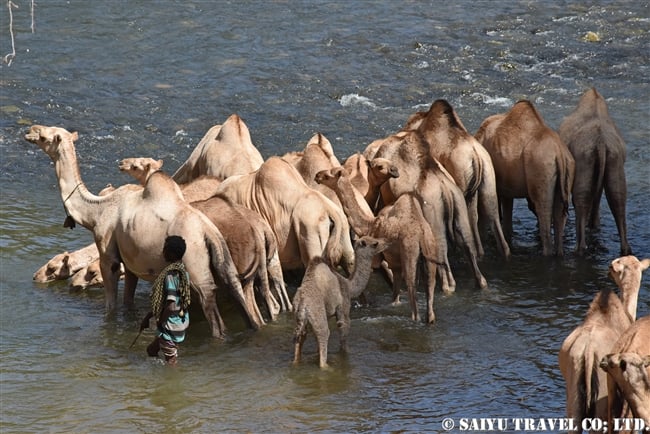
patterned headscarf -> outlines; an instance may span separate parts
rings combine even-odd
[[[160,312],[161,314],[165,295],[164,286],[167,274],[171,271],[178,271],[179,277],[179,285],[178,290],[181,301],[181,309],[186,310],[190,303],[190,286],[185,269],[184,265],[181,261],[172,263],[165,267],[156,279],[153,284],[151,295],[152,311],[155,318],[159,318]]]

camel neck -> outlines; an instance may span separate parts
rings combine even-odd
[[[353,186],[349,178],[342,176],[337,181],[335,192],[340,201],[345,213],[348,217],[350,224],[357,235],[365,235],[369,233],[371,226],[375,219],[373,215],[368,215],[359,204],[354,193]]]
[[[61,196],[65,210],[76,222],[87,228],[92,230],[101,215],[102,207],[98,204],[106,199],[92,194],[91,194],[86,187],[81,178],[74,147],[70,142],[65,146],[61,145],[57,157],[54,162],[56,174],[58,179]]]
[[[631,277],[630,279],[624,279],[621,283],[620,292],[621,296],[620,297],[623,305],[631,320],[634,321],[636,320],[637,307],[638,301],[638,294],[640,287],[640,281]]]
[[[361,255],[357,250],[355,253],[355,268],[349,279],[350,285],[350,292],[349,296],[352,298],[358,297],[363,292],[366,287],[372,272],[372,260],[373,256],[368,252],[363,252]]]

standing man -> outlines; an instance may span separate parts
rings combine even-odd
[[[162,271],[153,284],[151,296],[152,309],[142,321],[140,327],[141,331],[149,326],[149,321],[152,317],[156,318],[157,328],[157,335],[147,348],[148,355],[155,358],[162,349],[166,362],[171,365],[176,365],[178,354],[178,343],[183,342],[185,338],[185,332],[189,325],[190,286],[189,277],[181,260],[186,250],[186,244],[183,238],[179,236],[173,235],[166,238],[163,249],[163,255],[168,264]]]

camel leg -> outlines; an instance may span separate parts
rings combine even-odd
[[[436,282],[437,265],[433,262],[425,260],[427,273],[427,323],[435,323],[435,315],[433,307],[434,303],[434,293]]]
[[[513,229],[512,215],[513,213],[513,198],[500,196],[499,198],[501,213],[502,223],[502,227],[504,231],[506,239],[512,245]]]
[[[392,297],[393,299],[391,304],[395,305],[399,305],[401,303],[400,300],[401,286],[404,280],[403,277],[402,269],[397,270],[393,269]]]
[[[300,363],[303,345],[307,334],[306,329],[307,328],[306,319],[301,314],[297,313],[296,322],[296,327],[294,333],[294,357],[293,364],[297,364]]]
[[[212,336],[219,339],[224,339],[226,328],[217,306],[216,299],[216,292],[215,288],[210,289],[203,287],[197,287],[196,289],[203,312],[210,325]]]
[[[488,220],[489,226],[492,230],[497,242],[497,248],[499,252],[507,261],[511,256],[510,248],[506,240],[499,217],[499,205],[496,196],[488,194],[482,189],[478,194],[478,201],[480,208],[480,213],[484,218]]]
[[[133,306],[134,302],[134,296],[138,281],[138,277],[136,275],[126,268],[125,267],[124,281],[124,285],[123,302],[125,306]]]
[[[346,310],[343,306],[339,306],[336,310],[335,314],[337,321],[337,326],[339,331],[340,343],[340,350],[343,354],[348,352],[347,339],[350,329],[349,308],[347,313],[345,312]]]
[[[632,255],[632,250],[627,240],[626,217],[626,185],[624,177],[623,177],[622,181],[610,179],[615,176],[606,171],[605,190],[606,198],[615,221],[618,231],[620,239],[620,252],[621,256]]]
[[[106,253],[100,256],[100,270],[101,272],[105,290],[105,296],[106,312],[109,313],[115,310],[117,302],[117,291],[120,272],[120,262],[109,254]]]
[[[245,297],[247,306],[249,306],[257,317],[262,318],[262,315],[256,300],[254,290],[254,279],[250,279],[242,285],[242,289],[244,292]]]
[[[313,318],[310,322],[311,325],[317,340],[319,351],[319,366],[323,369],[328,367],[327,359],[328,347],[328,343],[330,332],[326,315],[324,311],[322,313],[318,311],[317,318]]]
[[[556,251],[557,256],[563,256],[564,252],[563,245],[564,230],[566,225],[568,208],[568,203],[565,204],[560,197],[555,197],[553,204],[553,223]]]
[[[292,311],[293,309],[292,303],[287,291],[283,276],[281,265],[277,251],[276,252],[267,263],[267,270],[271,287],[273,287],[280,301],[281,307],[281,311]]]
[[[475,250],[478,258],[484,257],[484,249],[482,245],[479,228],[478,209],[478,194],[474,194],[466,203],[469,221],[474,243]]]
[[[487,288],[487,283],[478,266],[476,251],[474,247],[474,242],[471,231],[464,229],[470,227],[467,214],[463,213],[462,207],[458,207],[459,212],[457,213],[456,218],[459,219],[458,223],[454,225],[456,229],[457,237],[462,244],[466,255],[468,259],[478,287],[482,289]]]
[[[413,321],[419,321],[419,315],[417,303],[417,295],[416,291],[417,285],[417,262],[419,258],[419,253],[411,252],[406,251],[405,246],[402,246],[402,274],[406,284],[410,308],[411,310],[411,317]]]

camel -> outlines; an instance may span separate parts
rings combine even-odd
[[[342,166],[341,165],[334,153],[330,142],[325,136],[320,133],[316,133],[308,142],[303,151],[285,153],[281,158],[290,163],[298,172],[308,186],[320,192],[337,205],[339,205],[338,200],[331,190],[322,187],[314,182],[314,176],[318,171]]]
[[[381,198],[385,205],[392,204],[402,193],[415,192],[420,203],[424,217],[429,224],[444,259],[444,266],[439,269],[442,289],[445,293],[454,292],[455,285],[448,259],[448,239],[458,244],[464,251],[478,287],[486,289],[487,283],[478,266],[476,249],[463,194],[450,175],[438,161],[430,156],[426,144],[421,140],[416,132],[401,132],[384,139],[375,154],[375,158],[385,158],[398,168],[399,177],[390,179],[381,186]]]
[[[216,195],[205,199],[205,191],[195,185],[213,187],[216,178],[202,176],[179,186],[186,201],[195,208],[205,214],[223,235],[240,278],[245,295],[250,297],[256,282],[265,301],[271,320],[275,320],[278,313],[283,310],[291,310],[291,303],[287,293],[277,252],[277,243],[269,226],[257,213]],[[127,173],[144,185],[149,176],[162,167],[162,161],[144,157],[123,159],[120,163],[120,170]],[[280,301],[281,307],[271,292],[272,287]],[[216,180],[217,187],[221,181]],[[255,300],[249,300],[252,304]]]
[[[559,366],[566,383],[567,407],[567,416],[576,419],[576,426],[581,426],[582,419],[590,417],[600,417],[603,421],[607,417],[609,396],[607,376],[596,365],[610,352],[621,335],[635,322],[638,296],[643,271],[650,265],[650,259],[639,260],[631,256],[614,259],[609,265],[609,275],[619,288],[620,298],[608,289],[602,290],[592,301],[584,321],[563,342],[559,355]]]
[[[78,137],[76,132],[71,133],[62,128],[33,125],[25,136],[26,140],[38,145],[51,159],[54,163],[64,207],[71,218],[92,232],[100,255],[100,266],[105,288],[106,310],[111,313],[116,307],[120,263],[125,268],[124,301],[127,305],[133,304],[133,298],[138,279],[153,281],[165,266],[165,261],[162,255],[162,245],[166,236],[172,234],[182,236],[188,245],[183,261],[190,276],[194,292],[198,297],[214,337],[223,338],[225,334],[225,326],[216,305],[216,291],[218,286],[231,291],[244,310],[251,326],[258,330],[265,322],[256,313],[256,307],[247,303],[226,243],[216,227],[201,213],[194,209],[184,201],[178,185],[168,176],[162,172],[154,172],[148,179],[144,189],[118,188],[104,196],[93,195],[86,187],[80,176],[74,142]]]
[[[608,204],[616,223],[620,239],[620,251],[622,256],[633,254],[627,239],[626,212],[626,201],[627,191],[624,165],[626,157],[625,144],[617,127],[609,115],[605,100],[593,87],[583,94],[575,110],[564,119],[559,129],[559,135],[568,147],[575,160],[575,177],[572,190],[572,199],[576,215],[576,234],[577,238],[576,253],[583,255],[587,247],[585,237],[586,227],[597,228],[599,224],[599,211],[602,192],[605,191]]]
[[[222,180],[232,175],[249,173],[258,169],[264,160],[252,142],[249,130],[241,118],[234,113],[221,125],[216,125],[209,129],[189,157],[177,170],[172,177],[179,184],[187,183],[202,175],[212,176]]]
[[[312,259],[306,269],[304,277],[294,297],[296,327],[294,333],[294,364],[300,363],[303,344],[305,340],[308,326],[312,329],[317,339],[319,350],[319,366],[323,369],[328,367],[327,359],[329,332],[328,317],[336,316],[340,337],[340,346],[341,352],[347,352],[347,339],[350,328],[350,315],[351,299],[360,295],[366,287],[371,274],[371,266],[372,258],[388,246],[387,241],[366,236],[359,239],[355,244],[355,266],[350,278],[343,277],[329,265],[328,261],[317,257]]]
[[[527,198],[529,208],[537,216],[543,255],[550,256],[554,253],[551,238],[551,224],[553,228],[555,241],[555,251],[558,256],[563,256],[563,236],[568,214],[569,198],[575,171],[575,162],[570,152],[557,133],[547,126],[539,113],[530,101],[523,100],[516,103],[509,112],[488,117],[484,120],[476,134],[476,138],[488,151],[492,159],[496,175],[497,189],[504,229],[508,239],[512,240],[512,219],[513,199],[518,198]]]
[[[431,106],[428,112],[419,112],[411,116],[404,129],[406,131],[417,131],[428,145],[430,155],[441,163],[449,173],[463,193],[467,206],[469,219],[478,256],[482,257],[484,253],[479,230],[479,214],[487,221],[497,241],[497,249],[506,260],[510,257],[510,248],[504,236],[499,217],[499,212],[495,171],[489,154],[483,146],[466,130],[452,106],[445,100],[436,100]]]
[[[641,418],[645,421],[646,426],[650,426],[650,316],[646,316],[639,319],[622,334],[611,349],[611,353],[605,356],[600,362],[601,369],[607,373],[608,381],[608,420],[611,425],[614,418]],[[625,403],[629,406],[629,411],[626,407]]]
[[[80,270],[88,266],[99,258],[99,253],[95,244],[93,243],[71,253],[67,251],[56,255],[34,273],[33,280],[40,283],[51,282],[49,281],[66,279],[78,272]]]
[[[406,284],[412,320],[420,321],[416,296],[419,259],[423,257],[428,276],[427,297],[427,322],[432,324],[435,320],[433,305],[437,264],[442,263],[440,250],[428,223],[424,218],[419,202],[413,192],[400,195],[394,203],[382,209],[377,217],[370,213],[366,213],[353,193],[354,188],[344,168],[335,168],[328,171],[321,171],[316,176],[316,182],[327,186],[336,192],[355,232],[360,236],[369,236],[385,239],[392,244],[382,254],[387,265],[393,273],[393,304],[399,304],[400,286],[403,280]]]
[[[350,175],[350,180],[357,191],[363,195],[365,200],[372,210],[380,209],[380,191],[381,185],[389,179],[399,177],[399,171],[397,167],[388,160],[383,158],[374,158],[370,161],[362,154],[357,152],[345,160],[343,166]]]
[[[269,157],[257,171],[244,175],[235,175],[224,180],[219,187],[219,194],[256,212],[269,224],[277,240],[280,261],[284,270],[304,269],[312,258],[322,256],[333,265],[340,264],[346,270],[352,270],[354,257],[348,221],[342,210],[319,192],[308,187],[294,167],[279,157]]]
[[[100,262],[99,259],[91,263],[87,266],[81,269],[71,276],[69,284],[70,289],[74,291],[81,291],[90,288],[103,288],[104,284],[101,272]],[[120,264],[119,279],[124,279],[124,266]]]

